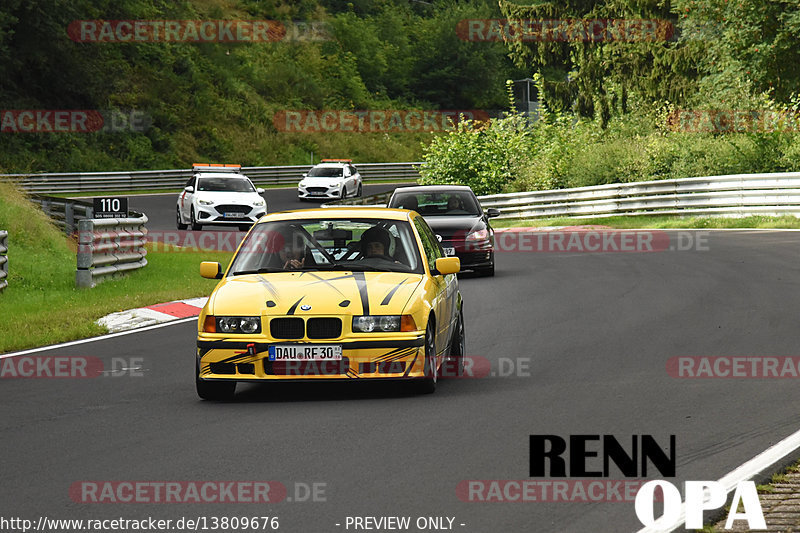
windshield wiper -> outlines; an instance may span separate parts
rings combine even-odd
[[[266,267],[264,268],[248,270],[244,270],[233,272],[233,275],[240,275],[255,274],[277,272],[285,272],[286,270],[278,268],[272,267]]]

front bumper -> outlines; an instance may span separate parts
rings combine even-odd
[[[382,336],[373,340],[364,338],[317,341],[281,341],[265,340],[262,336],[249,339],[222,339],[200,334],[197,343],[197,355],[200,380],[253,381],[341,380],[346,379],[355,380],[364,378],[377,379],[412,379],[425,377],[424,331],[399,334],[391,337]],[[269,361],[269,345],[298,344],[342,344],[342,361]]]
[[[336,186],[331,187],[313,186],[298,186],[298,198],[305,199],[337,199],[341,198],[342,186]]]
[[[459,258],[462,270],[470,270],[479,268],[490,267],[494,262],[493,238],[481,241],[457,241],[443,240],[441,244],[443,248],[454,248],[455,252],[455,257]]]
[[[266,214],[266,206],[258,206],[256,207],[243,205],[234,207],[232,206],[213,205],[207,206],[198,204],[195,208],[197,222],[201,224],[228,224],[232,225],[253,224]]]

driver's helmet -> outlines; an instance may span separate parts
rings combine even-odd
[[[369,249],[369,243],[378,242],[383,245],[383,255],[388,256],[391,242],[391,235],[386,229],[378,226],[374,226],[366,231],[362,234],[360,241],[360,249],[363,256],[367,258]]]

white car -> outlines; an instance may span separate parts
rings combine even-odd
[[[201,230],[203,225],[234,225],[243,231],[247,231],[253,223],[266,214],[267,208],[266,203],[262,196],[264,189],[255,187],[248,177],[242,174],[240,165],[193,165],[194,174],[187,182],[177,201],[177,229],[183,230],[190,226],[192,230]]]
[[[299,200],[314,199],[344,199],[350,196],[358,197],[362,195],[362,178],[356,168],[351,164],[351,160],[335,159],[323,159],[321,163],[311,168],[308,173],[303,175],[303,179],[298,183],[298,196]]]

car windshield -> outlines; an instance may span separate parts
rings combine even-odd
[[[308,177],[341,177],[343,174],[343,167],[313,167],[308,173]]]
[[[233,192],[254,192],[255,190],[251,182],[246,178],[216,177],[201,177],[198,181],[198,191]]]
[[[389,207],[401,208],[414,210],[424,216],[477,216],[481,215],[481,209],[474,196],[468,192],[456,191],[443,191],[441,192],[415,193],[396,193]]]
[[[350,219],[333,218],[329,219],[320,218],[270,222],[258,224],[251,230],[234,259],[230,271],[232,275],[301,270],[388,271],[423,273],[418,244],[408,221],[354,218]]]

